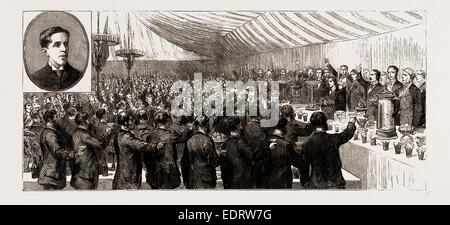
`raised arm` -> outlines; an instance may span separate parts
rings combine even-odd
[[[350,120],[347,126],[347,127],[342,133],[338,134],[339,138],[339,145],[341,145],[349,141],[353,136],[356,130],[355,122],[355,118],[350,118]]]
[[[330,72],[332,74],[337,78],[338,73],[337,72],[334,68],[329,62],[327,59],[325,62],[325,64],[327,68]]]

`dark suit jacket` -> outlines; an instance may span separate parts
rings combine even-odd
[[[72,136],[73,150],[84,154],[75,156],[75,162],[72,173],[72,179],[71,183],[75,189],[96,189],[98,184],[99,174],[99,168],[98,159],[97,155],[99,150],[103,148],[105,144],[101,143],[108,143],[109,139],[107,135],[103,137],[101,141],[90,134],[88,130],[78,127],[74,132]]]
[[[338,110],[345,111],[346,109],[345,99],[345,95],[341,89],[336,88],[336,90],[330,93],[326,99],[326,105],[322,105],[322,109],[326,115],[326,117],[330,119],[334,117],[334,112]]]
[[[355,123],[349,123],[346,129],[342,133],[336,134],[329,134],[325,132],[315,132],[302,146],[300,151],[302,160],[307,164],[309,164],[311,169],[307,166],[302,168],[309,168],[305,171],[299,171],[304,176],[310,174],[310,177],[304,186],[310,189],[326,189],[345,188],[345,181],[341,172],[342,165],[339,152],[339,147],[343,144],[347,142],[352,138],[356,128]]]
[[[215,189],[217,180],[216,169],[218,156],[215,148],[215,144],[212,138],[200,132],[195,134],[187,140],[181,162],[182,167],[183,181],[187,189]]]
[[[156,143],[147,143],[140,140],[133,135],[130,130],[121,129],[118,133],[114,140],[114,147],[118,162],[116,171],[112,185],[112,189],[139,189],[141,184],[142,164],[142,159],[141,152],[156,152]]]
[[[405,88],[398,89],[394,92],[397,98],[394,102],[394,120],[396,125],[403,125],[406,123],[415,127],[419,127],[421,124],[423,113],[422,95],[419,88],[412,84],[411,85],[403,96],[400,96],[400,92]]]
[[[155,143],[166,142],[165,147],[161,150],[152,154],[144,154],[143,160],[147,169],[146,182],[154,189],[174,189],[181,185],[181,181],[180,172],[176,160],[177,153],[176,150],[176,143],[178,143],[179,134],[175,132],[170,131],[164,128],[158,128],[155,132],[150,135],[148,139]]]
[[[264,143],[264,147],[263,168],[264,174],[262,178],[262,188],[269,189],[288,189],[292,188],[293,174],[292,175],[291,165],[298,167],[303,168],[303,165],[301,165],[300,155],[295,151],[293,145],[289,142],[281,137],[276,135],[272,135],[267,138]],[[271,150],[269,147],[272,139],[276,139],[276,146],[274,150]]]
[[[43,162],[38,179],[38,183],[42,185],[52,185],[58,189],[63,189],[66,185],[66,167],[65,160],[69,158],[73,158],[73,152],[64,149],[62,144],[60,140],[61,138],[60,133],[55,128],[47,127],[42,131],[40,138],[40,145],[43,156]]]
[[[226,149],[223,162],[221,166],[221,173],[223,184],[225,189],[243,189],[254,188],[255,180],[255,176],[253,168],[253,150],[245,140],[245,139],[241,137],[232,136],[228,138],[222,146],[222,149]]]
[[[48,64],[34,73],[29,76],[30,80],[37,86],[42,89],[49,91],[58,91],[65,90],[75,85],[82,77],[82,73],[67,63],[64,67],[64,71],[62,76],[60,78],[52,68]]]

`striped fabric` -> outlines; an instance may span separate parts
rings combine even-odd
[[[215,59],[227,58],[248,55],[283,48],[287,48],[354,39],[363,38],[407,28],[422,23],[425,18],[425,11],[278,11],[194,11],[190,12],[182,11],[135,11],[130,14],[134,22],[132,27],[139,35],[133,35],[134,42],[146,49],[150,55],[155,55],[157,50],[165,47],[161,46],[154,48],[147,48],[149,41],[156,40],[153,36],[157,36],[165,40],[157,40],[160,45],[174,44],[175,51],[181,52],[184,50],[200,57]],[[123,34],[126,28],[117,26],[116,31]]]

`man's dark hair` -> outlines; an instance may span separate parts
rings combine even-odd
[[[82,113],[78,113],[75,118],[75,123],[78,125],[82,125],[86,124],[89,117],[89,114],[85,112],[80,112]]]
[[[286,132],[287,120],[285,117],[280,117],[282,118],[279,118],[277,125],[273,128],[277,129],[281,130],[284,134]]]
[[[332,80],[336,88],[338,88],[338,84],[337,80],[335,76],[332,76],[328,77],[327,83],[329,79],[333,79]],[[331,88],[330,86],[329,88]]]
[[[49,110],[53,108],[53,104],[49,102],[45,104],[44,107],[45,110]]]
[[[387,71],[391,68],[393,68],[395,70],[396,74],[397,75],[399,71],[399,68],[398,67],[394,65],[390,65],[387,69]]]
[[[361,71],[360,71],[357,69],[352,69],[349,74],[348,73],[347,79],[351,82],[355,81],[351,75],[352,73],[355,74],[356,74],[356,80],[362,79],[362,76]]]
[[[188,123],[188,119],[185,115],[181,115],[179,121],[180,125],[186,125]]]
[[[69,109],[68,107],[66,115],[71,117],[76,115],[77,111],[75,107],[69,106]]]
[[[56,114],[56,110],[51,109],[46,111],[45,111],[43,116],[44,120],[46,123],[50,122],[54,122],[54,117]]]
[[[137,111],[136,116],[136,120],[139,121],[143,121],[148,120],[148,113],[145,109],[141,109]]]
[[[239,129],[239,125],[241,124],[241,119],[238,117],[230,117],[228,121],[228,129],[231,133],[231,131],[235,131]]]
[[[69,103],[65,103],[63,104],[63,108],[65,111],[69,111],[68,110],[71,106],[71,104]]]
[[[27,106],[32,106],[32,104],[27,102],[28,103],[24,104],[24,108],[25,110]]]
[[[118,125],[124,126],[128,127],[131,120],[131,114],[127,112],[123,112],[118,115],[117,120]]]
[[[295,115],[295,113],[293,107],[290,105],[286,105],[282,106],[280,110],[281,116],[281,117],[285,118],[289,118],[294,119]]]
[[[321,112],[315,112],[311,115],[310,122],[310,123],[313,128],[314,129],[318,128],[322,128],[325,130],[327,130],[328,129],[327,120],[325,113]]]
[[[372,69],[372,71],[376,73],[376,80],[379,81],[381,76],[381,72],[380,71],[376,69]]]
[[[155,121],[159,124],[160,124],[164,125],[168,123],[170,119],[168,113],[164,111],[159,111],[155,113],[155,117],[156,117]]]
[[[32,119],[40,119],[40,117],[41,111],[39,110],[33,110],[30,114]]]
[[[70,32],[67,30],[61,27],[51,27],[46,29],[40,33],[40,39],[39,37],[41,48],[47,48],[49,44],[50,42],[51,44],[51,36],[56,33],[65,33],[69,39],[70,37]]]
[[[101,108],[96,111],[96,116],[99,120],[103,118],[106,113],[106,110],[103,108]]]
[[[340,68],[342,69],[343,68],[348,70],[348,66],[346,65],[341,65]]]

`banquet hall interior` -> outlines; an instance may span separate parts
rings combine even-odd
[[[425,165],[427,156],[425,138],[425,83],[427,67],[426,26],[426,11],[207,11],[92,11],[92,72],[91,93],[63,93],[56,97],[51,93],[24,93],[24,104],[37,105],[38,101],[43,105],[73,96],[82,104],[94,101],[100,109],[104,103],[111,112],[119,111],[121,99],[133,110],[153,108],[166,109],[171,106],[171,100],[175,97],[171,90],[175,81],[194,81],[194,74],[201,74],[203,85],[210,81],[220,82],[225,91],[226,81],[268,81],[278,81],[279,86],[277,99],[280,109],[291,105],[293,118],[301,126],[308,126],[314,112],[324,112],[327,117],[328,134],[340,134],[345,132],[350,120],[355,119],[356,130],[349,140],[339,147],[339,157],[346,190],[427,190]],[[36,177],[32,178],[32,150],[24,150],[24,190],[40,190]],[[98,189],[109,189],[114,178],[115,161],[108,158],[109,174],[100,177]],[[299,170],[292,165],[292,189],[304,189]],[[227,137],[218,130],[210,135],[218,147]],[[310,136],[297,136],[292,145],[296,147],[308,141]],[[217,189],[223,189],[221,170],[217,167]],[[141,189],[152,189],[145,182],[145,167]],[[66,108],[61,102],[61,107],[55,106],[63,115]],[[38,140],[30,132],[29,140]],[[25,148],[33,149],[32,144],[26,144]],[[380,86],[380,90],[373,91],[375,85]],[[25,122],[24,130],[32,126]],[[30,112],[30,124],[34,118]],[[420,102],[416,102],[416,93]]]

